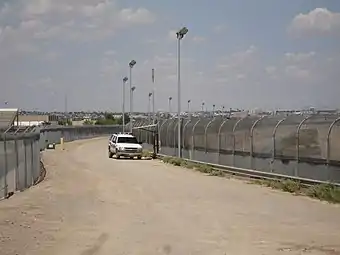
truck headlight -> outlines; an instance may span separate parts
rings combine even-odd
[[[137,150],[138,152],[142,152],[142,148],[138,148]]]
[[[126,149],[123,147],[118,147],[119,152],[120,151],[124,151]]]

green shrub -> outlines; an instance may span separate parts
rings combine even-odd
[[[278,189],[286,192],[300,194],[334,203],[340,203],[340,187],[330,184],[314,185],[307,188],[299,182],[290,179],[276,180],[264,180],[258,179],[250,182],[250,183],[262,185],[275,189]],[[223,177],[227,175],[221,170],[216,169],[206,164],[197,164],[180,158],[170,157],[165,157],[161,159],[165,163],[171,164],[177,166],[179,166],[190,169],[194,169],[202,173],[208,174],[211,176],[218,176]]]
[[[306,195],[310,196],[311,197],[316,198],[330,202],[336,203],[340,203],[340,187],[330,184],[319,184],[321,185],[317,185],[309,187],[306,191]]]
[[[300,192],[300,191],[302,187],[300,183],[300,182],[295,181],[289,179],[281,181],[282,185],[282,187],[281,187],[283,191],[291,193],[296,193]]]

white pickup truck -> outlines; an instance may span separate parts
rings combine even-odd
[[[109,140],[108,150],[108,154],[109,158],[112,158],[115,154],[117,159],[121,157],[127,157],[133,159],[135,156],[139,159],[143,158],[142,157],[143,149],[141,143],[138,142],[136,137],[132,135],[128,134],[112,134]]]

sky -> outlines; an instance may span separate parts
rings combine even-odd
[[[168,98],[172,97],[172,109],[177,111],[177,49],[176,32],[185,25],[190,32],[181,40],[181,98],[182,110],[187,110],[187,101],[191,99],[191,110],[199,110],[203,101],[209,111],[215,104],[217,109],[223,108],[260,109],[286,109],[312,107],[321,108],[340,108],[340,0],[297,0],[291,1],[269,0],[161,0],[0,0],[0,108],[7,102],[10,107],[31,110],[65,110],[65,95],[67,95],[67,109],[71,111],[103,110],[118,111],[122,110],[123,78],[130,75],[128,63],[133,59],[138,63],[132,68],[132,86],[136,87],[133,103],[135,111],[148,111],[148,93],[154,89],[156,110],[168,110]],[[127,110],[129,110],[129,83],[125,85]],[[152,83],[151,71],[155,68],[155,84]]]

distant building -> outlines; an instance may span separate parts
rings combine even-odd
[[[40,115],[36,114],[28,114],[24,115],[19,115],[18,118],[19,121],[18,122],[19,126],[27,126],[40,125],[44,123],[49,123],[53,125],[55,125],[57,124],[59,119],[58,116],[51,114]]]

